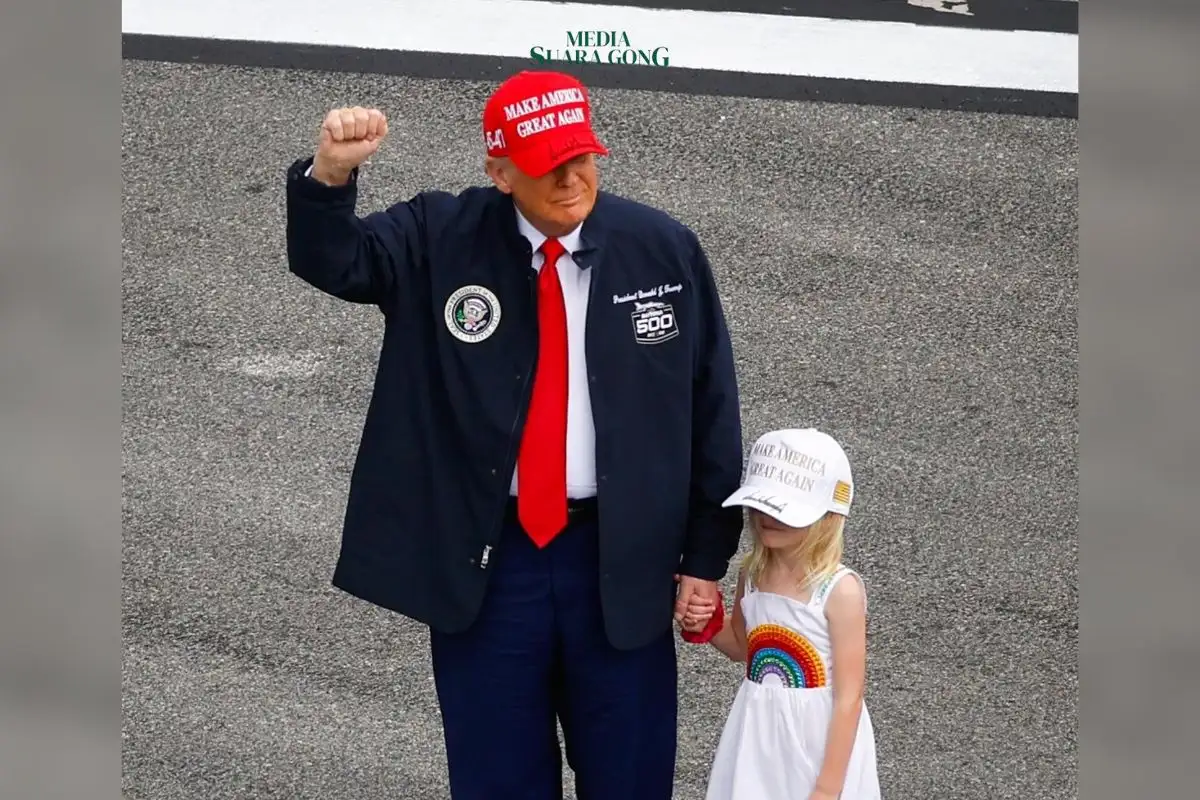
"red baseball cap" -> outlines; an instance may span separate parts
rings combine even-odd
[[[576,78],[563,73],[544,71],[522,71],[503,82],[490,97],[484,109],[483,126],[487,154],[492,157],[508,157],[519,169],[532,177],[540,177],[568,160],[585,153],[608,155],[608,151],[600,142],[591,127],[590,103],[586,88]]]

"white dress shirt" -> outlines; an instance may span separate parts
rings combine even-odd
[[[579,499],[593,497],[596,493],[595,436],[585,351],[585,331],[591,270],[582,268],[571,257],[580,247],[580,226],[559,239],[566,252],[559,258],[557,269],[564,299],[568,332],[568,392],[566,474],[568,498]],[[539,273],[545,256],[538,250],[546,239],[517,209],[518,230],[531,244],[534,252],[531,267]],[[515,497],[518,490],[518,476],[515,468],[509,492]]]

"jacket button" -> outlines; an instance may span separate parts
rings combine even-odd
[[[497,473],[497,469],[494,468],[490,470],[492,475],[496,475]]]

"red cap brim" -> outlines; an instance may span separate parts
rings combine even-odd
[[[552,141],[515,152],[510,152],[509,158],[521,171],[533,178],[539,178],[550,172],[562,164],[578,156],[587,153],[606,156],[610,153],[593,134],[575,144],[564,149],[558,149]]]

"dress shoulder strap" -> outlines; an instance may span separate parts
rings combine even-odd
[[[757,591],[752,578],[748,570],[743,569],[742,576],[743,574],[743,590],[746,595],[751,594]]]
[[[843,564],[839,564],[836,570],[829,576],[820,582],[814,591],[810,603],[818,609],[823,609],[826,602],[834,586],[843,578],[848,575],[852,575],[863,584],[865,593],[865,583],[858,573]],[[864,607],[866,601],[864,596]]]

